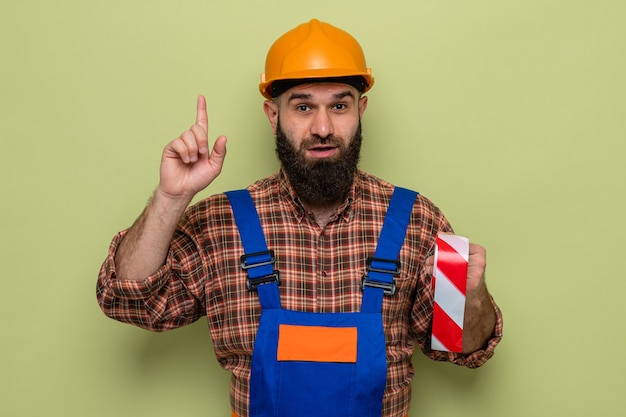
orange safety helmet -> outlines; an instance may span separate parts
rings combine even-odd
[[[272,83],[283,80],[295,80],[362,77],[364,82],[361,86],[362,92],[368,91],[374,83],[371,68],[367,68],[364,54],[357,40],[348,33],[332,25],[313,19],[307,23],[304,23],[287,32],[277,39],[268,51],[265,66],[265,73],[261,74],[260,92],[264,97],[269,98],[277,95],[272,93]]]

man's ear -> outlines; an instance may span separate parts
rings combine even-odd
[[[278,120],[278,104],[273,101],[268,99],[263,103],[263,109],[271,125],[274,136],[276,133],[277,126]]]
[[[361,119],[367,107],[368,99],[368,97],[366,96],[361,96],[359,99],[359,115]]]

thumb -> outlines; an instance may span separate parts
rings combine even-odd
[[[209,156],[209,164],[220,170],[223,164],[227,151],[226,146],[227,140],[226,136],[222,135],[217,138],[213,146],[213,148]]]

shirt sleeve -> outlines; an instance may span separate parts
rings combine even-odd
[[[98,302],[102,310],[108,317],[152,331],[165,331],[189,324],[199,319],[204,313],[203,283],[207,273],[207,267],[192,237],[179,228],[173,239],[164,265],[153,274],[140,281],[118,279],[116,274],[115,255],[119,246],[127,231],[122,231],[115,236],[110,244],[107,256],[99,271],[96,292]]]

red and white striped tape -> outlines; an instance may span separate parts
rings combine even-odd
[[[466,293],[466,284],[469,254],[469,239],[465,237],[439,233],[436,239],[433,279],[434,291],[434,304],[431,348],[435,350],[453,352],[462,352],[463,327]]]

